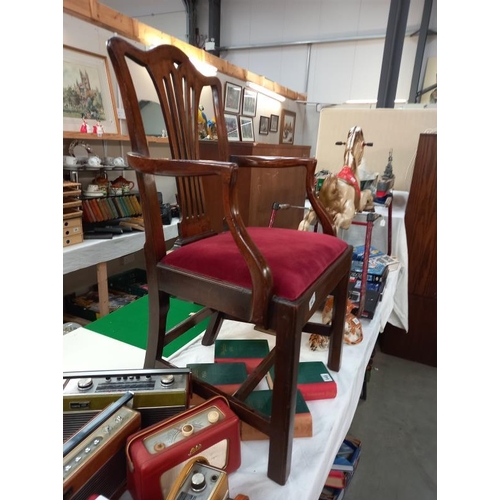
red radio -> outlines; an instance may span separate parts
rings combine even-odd
[[[233,413],[224,397],[217,396],[180,414],[130,435],[127,439],[126,451],[127,461],[127,487],[135,500],[165,500],[185,464],[195,456],[202,454],[212,466],[219,468],[229,474],[238,469],[241,463],[240,422],[238,417]]]

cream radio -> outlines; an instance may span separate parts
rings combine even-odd
[[[85,500],[92,494],[98,491],[107,497],[113,499],[122,494],[126,487],[126,470],[125,447],[127,437],[140,429],[141,417],[139,412],[125,406],[133,397],[133,393],[127,392],[118,400],[107,407],[63,444],[63,500]]]
[[[228,473],[234,472],[241,464],[240,422],[237,416],[233,413],[224,397],[218,395],[182,413],[129,436],[126,447],[127,465],[127,487],[135,500],[164,500],[187,462],[198,455],[202,455],[211,465]]]
[[[134,393],[133,408],[141,413],[142,427],[146,427],[186,410],[189,406],[191,371],[187,368],[168,368],[163,369],[138,369],[111,371],[63,372],[63,441],[69,438],[107,406],[117,400],[124,394],[129,391]]]

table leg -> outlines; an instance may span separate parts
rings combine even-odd
[[[107,266],[106,262],[97,264],[97,279],[99,302],[99,311],[101,318],[109,313],[109,306],[108,285]]]

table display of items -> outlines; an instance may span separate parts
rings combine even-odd
[[[187,409],[190,390],[190,370],[172,367],[172,369],[144,369],[63,373],[63,416],[70,429],[76,425],[75,432],[63,439],[63,495],[66,500],[88,499],[92,493],[115,499],[127,489],[135,500],[157,500],[186,498],[186,494],[203,494],[201,498],[227,500],[229,493],[227,475],[238,469],[241,463],[240,421],[230,408],[225,397],[217,396]],[[249,497],[238,495],[241,500]]]
[[[82,217],[82,200],[80,199],[81,191],[81,184],[76,182],[63,181],[63,246],[67,246],[82,242],[83,240]]]

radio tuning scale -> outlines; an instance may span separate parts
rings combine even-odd
[[[170,426],[144,439],[144,445],[150,454],[154,454],[159,452],[172,445],[189,437],[193,434],[214,424],[221,421],[225,418],[224,414],[215,406],[211,406],[200,412],[183,420],[174,423]]]

